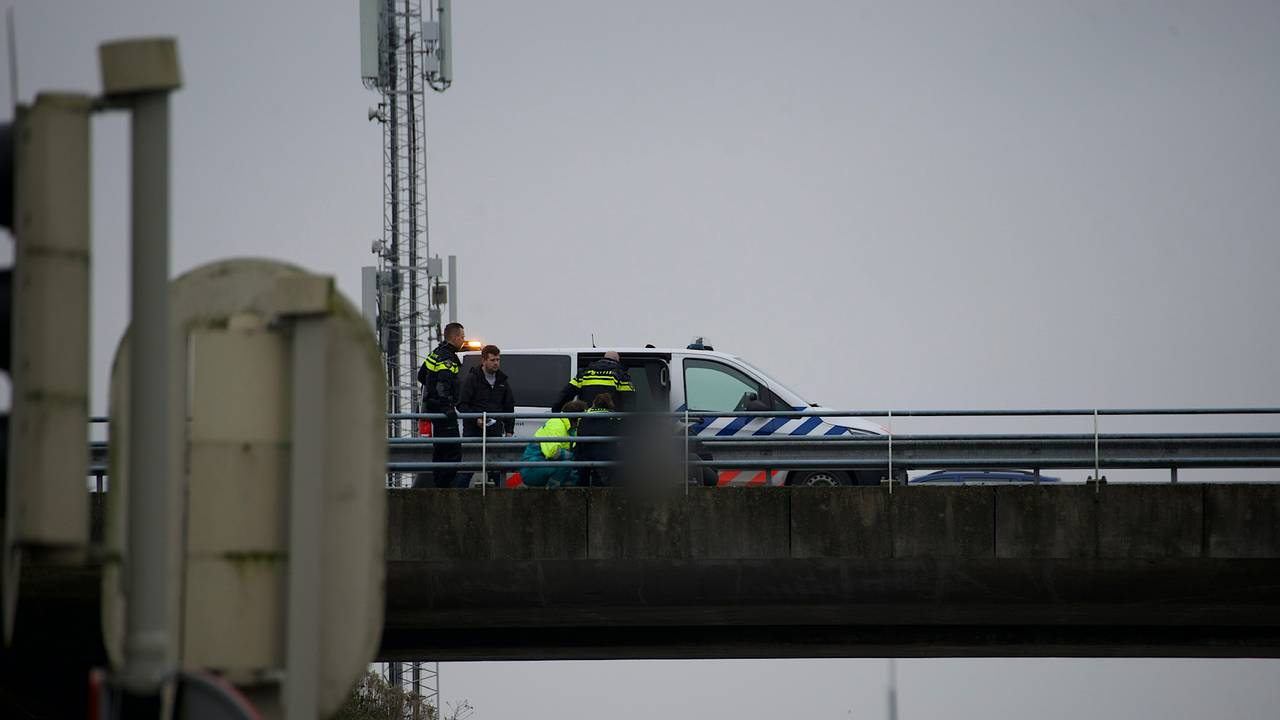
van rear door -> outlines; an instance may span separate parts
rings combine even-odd
[[[628,409],[635,411],[649,411],[666,412],[670,410],[670,393],[671,387],[669,366],[670,354],[660,353],[624,353],[620,355],[622,364],[628,369],[635,391],[634,406]],[[603,352],[579,353],[578,364],[580,371],[603,357]]]

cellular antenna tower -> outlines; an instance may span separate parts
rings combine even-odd
[[[383,225],[381,237],[372,243],[378,265],[362,269],[364,313],[375,329],[384,359],[388,385],[387,412],[392,413],[420,412],[416,379],[417,366],[441,337],[442,311],[447,304],[452,321],[456,316],[456,261],[450,256],[448,284],[444,283],[441,259],[430,255],[424,130],[426,90],[444,92],[452,83],[450,30],[452,15],[450,0],[360,0],[361,74],[364,85],[380,94],[379,104],[369,111],[369,120],[381,123],[383,140]],[[411,700],[405,706],[406,720],[440,716],[439,663],[417,661],[386,663],[382,670],[388,683],[402,689]],[[388,437],[410,436],[416,432],[415,423],[389,419]],[[409,477],[388,475],[390,486],[409,485]]]
[[[388,413],[420,412],[416,368],[441,338],[442,314],[447,305],[452,321],[456,312],[456,262],[451,256],[447,283],[441,259],[430,254],[425,153],[425,99],[428,89],[441,93],[452,84],[450,29],[452,16],[450,0],[360,0],[361,72],[364,85],[380,94],[379,104],[369,110],[368,118],[381,124],[383,139],[383,225],[381,237],[371,243],[378,265],[364,268],[363,278],[365,314],[374,325],[385,361],[388,384]],[[388,424],[389,437],[408,436],[415,432],[414,422],[392,419]],[[409,484],[410,476],[388,476],[392,486]]]

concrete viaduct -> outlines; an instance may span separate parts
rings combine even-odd
[[[637,658],[1050,656],[1280,657],[1280,484],[1207,484],[932,487],[742,488],[690,488],[650,495],[616,489],[388,492],[387,609],[380,659],[462,660]],[[80,708],[87,668],[105,663],[100,637],[97,568],[24,570],[15,644],[3,653],[4,693],[16,689]]]
[[[498,493],[391,491],[389,504],[388,603],[382,651],[384,658],[483,659],[966,656],[1121,656],[1280,657],[1280,484],[1064,485],[925,487],[749,488],[696,488],[659,495],[639,495],[618,490],[523,491]]]

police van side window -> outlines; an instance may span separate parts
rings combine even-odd
[[[551,407],[570,378],[570,359],[568,355],[531,355],[502,353],[500,369],[507,375],[516,406]],[[463,357],[463,372],[468,372],[480,362],[479,353]]]
[[[689,358],[684,360],[685,401],[690,411],[719,412],[734,411],[744,404],[744,397],[749,393],[763,399],[760,385],[744,374],[719,362]]]

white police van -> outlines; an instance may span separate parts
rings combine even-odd
[[[518,412],[547,412],[571,378],[611,350],[619,353],[635,387],[635,410],[689,412],[694,434],[703,437],[782,435],[796,437],[887,434],[881,425],[858,417],[700,418],[696,413],[755,410],[820,412],[826,408],[811,404],[744,359],[696,343],[685,348],[596,348],[502,349],[501,368],[508,376]],[[719,471],[719,485],[806,485],[879,484],[884,470],[801,470],[768,472],[747,469]],[[544,420],[521,419],[516,422],[516,435],[531,436]],[[479,363],[479,352],[460,353],[464,373]]]

